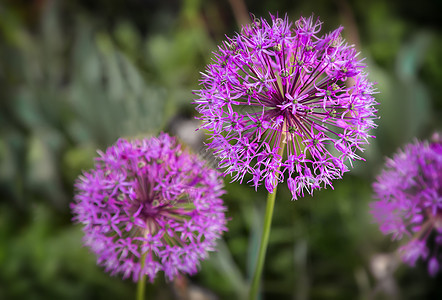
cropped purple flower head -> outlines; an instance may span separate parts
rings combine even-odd
[[[392,234],[392,239],[401,240],[404,236],[408,238],[408,242],[398,250],[403,261],[413,267],[418,259],[428,260],[428,268],[430,275],[434,276],[438,272],[442,257],[441,249],[442,243],[442,139],[440,135],[434,134],[432,142],[415,142],[406,146],[403,150],[395,154],[392,159],[387,159],[386,166],[373,185],[376,197],[378,201],[371,203],[371,211],[376,221],[380,226],[380,230],[385,234]]]
[[[226,229],[225,207],[220,197],[224,192],[222,180],[218,172],[209,168],[197,156],[182,150],[175,140],[166,134],[162,134],[157,138],[129,141],[121,139],[104,153],[99,152],[95,168],[83,174],[77,181],[74,202],[71,206],[74,216],[74,220],[84,225],[85,243],[97,255],[98,263],[113,275],[119,273],[123,274],[123,278],[132,277],[136,282],[141,274],[146,274],[152,282],[159,271],[164,271],[166,278],[171,280],[179,273],[196,273],[200,260],[207,258],[209,251],[214,251],[217,240]]]
[[[226,168],[226,173],[233,175],[233,180],[242,181],[248,172],[253,177],[250,181],[256,189],[263,182],[270,193],[279,182],[286,180],[294,200],[303,195],[305,190],[312,195],[314,189],[330,186],[333,179],[339,178],[349,169],[345,164],[362,158],[355,152],[368,142],[369,130],[375,127],[376,114],[373,83],[369,82],[363,70],[365,66],[353,45],[348,45],[341,36],[342,26],[330,33],[320,36],[321,22],[311,17],[298,19],[293,26],[289,19],[270,15],[271,21],[255,18],[252,24],[243,26],[240,34],[226,40],[219,46],[212,64],[208,65],[201,81],[202,88],[194,93],[199,97],[195,101],[203,123],[201,127],[209,131],[210,139],[208,146],[220,160],[220,167]],[[286,159],[281,155],[283,146],[286,150]]]

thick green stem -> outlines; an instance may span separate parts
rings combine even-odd
[[[260,285],[260,281],[264,265],[265,258],[270,232],[273,213],[276,196],[277,186],[276,184],[272,193],[268,193],[267,200],[265,215],[264,220],[264,226],[263,228],[256,267],[254,273],[250,290],[249,299],[253,300],[257,299],[258,294]],[[282,161],[282,157],[284,150],[285,143],[283,141],[280,145],[279,153]],[[279,171],[280,167],[278,167],[277,172]]]
[[[252,282],[249,299],[253,300],[257,299],[259,289],[259,285],[265,260],[265,256],[269,238],[271,225],[274,206],[276,196],[276,192],[277,188],[275,186],[273,193],[268,193],[266,209],[264,222],[264,226],[262,234],[257,263]]]
[[[137,286],[137,293],[136,300],[144,300],[145,294],[146,280],[146,276],[144,272],[143,271],[145,264],[146,256],[147,252],[145,252],[141,257],[141,266],[140,277]]]

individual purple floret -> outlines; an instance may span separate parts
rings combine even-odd
[[[252,175],[251,183],[256,188],[264,182],[268,191],[272,192],[275,186],[286,179],[294,200],[306,191],[311,195],[314,189],[328,186],[332,187],[332,180],[339,178],[349,169],[346,164],[362,157],[355,153],[368,143],[370,129],[377,127],[374,123],[376,110],[373,96],[375,89],[363,71],[365,66],[353,45],[348,45],[341,36],[342,26],[330,33],[320,36],[321,22],[312,17],[299,19],[293,26],[289,19],[270,15],[271,21],[255,18],[252,24],[243,26],[241,33],[223,42],[214,55],[213,63],[208,65],[201,81],[202,88],[194,93],[199,97],[195,101],[203,123],[201,127],[209,131],[210,139],[208,146],[220,160],[219,166],[226,169],[226,173],[233,175],[233,180],[243,181],[247,173]],[[281,146],[286,149],[286,159],[281,156]]]
[[[71,206],[74,216],[73,220],[82,224],[85,235],[84,241],[98,257],[97,262],[113,275],[119,273],[125,278],[131,276],[135,282],[140,278],[140,274],[146,274],[152,282],[159,271],[164,271],[165,277],[171,281],[178,273],[194,274],[197,270],[200,260],[207,258],[208,252],[215,250],[216,241],[226,229],[225,207],[220,197],[224,192],[222,180],[218,172],[207,167],[204,161],[182,149],[173,138],[163,133],[157,138],[129,141],[121,139],[104,153],[100,152],[94,169],[84,173],[76,182],[76,195]]]
[[[439,271],[439,267],[442,260],[442,254],[440,250],[442,243],[442,139],[440,135],[434,134],[432,142],[415,142],[406,146],[403,150],[394,155],[392,159],[387,159],[386,166],[373,185],[376,197],[378,201],[371,203],[371,211],[376,221],[380,226],[380,230],[385,234],[392,234],[393,240],[400,240],[405,236],[410,240],[399,249],[402,260],[411,266],[415,265],[418,259],[428,260],[428,271],[432,277]]]

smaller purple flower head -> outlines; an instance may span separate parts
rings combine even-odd
[[[223,42],[214,53],[215,57],[202,76],[200,90],[195,91],[197,110],[201,115],[202,128],[208,130],[210,137],[208,146],[220,160],[220,167],[235,180],[242,182],[247,173],[252,178],[248,181],[256,188],[264,183],[270,193],[279,182],[286,181],[294,199],[321,187],[332,186],[332,181],[342,177],[354,160],[362,159],[358,154],[371,136],[369,132],[375,125],[376,114],[373,83],[368,80],[364,62],[353,45],[348,44],[341,36],[342,26],[327,34],[320,34],[322,24],[318,19],[302,17],[293,24],[287,16],[283,18],[270,14],[270,20],[255,18],[251,24],[243,26],[241,32]]]
[[[113,275],[120,273],[125,278],[132,276],[133,280],[138,281],[140,274],[147,275],[152,283],[158,271],[163,271],[167,279],[171,280],[180,273],[195,274],[201,260],[207,258],[208,252],[215,250],[216,242],[226,229],[225,207],[220,197],[224,192],[222,180],[218,172],[207,167],[204,161],[182,149],[175,139],[164,133],[149,139],[128,141],[121,139],[104,152],[100,152],[94,169],[84,173],[76,182],[76,194],[71,208],[74,216],[73,220],[84,225],[84,242],[97,256],[97,262]]]
[[[417,141],[408,145],[402,150],[395,154],[392,159],[387,159],[385,167],[373,185],[377,201],[371,203],[371,211],[375,220],[380,226],[380,230],[385,234],[392,234],[393,240],[400,240],[405,237],[408,241],[399,250],[402,260],[411,266],[415,265],[418,259],[428,260],[428,270],[431,276],[437,274],[442,260],[442,211],[442,137],[438,134],[434,134],[431,142],[421,142]]]

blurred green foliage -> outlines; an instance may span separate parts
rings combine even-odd
[[[387,155],[414,138],[425,138],[442,127],[442,34],[438,14],[441,10],[441,2],[421,0],[416,8],[412,2],[394,1],[270,1],[137,0],[117,1],[4,1],[0,4],[0,299],[126,299],[134,297],[135,284],[111,276],[95,265],[95,258],[82,244],[82,229],[70,222],[69,204],[73,194],[73,182],[82,170],[92,167],[96,149],[103,149],[122,136],[144,136],[173,130],[177,120],[193,119],[192,91],[198,87],[199,74],[210,61],[211,53],[226,35],[232,35],[244,15],[243,6],[257,15],[287,12],[292,19],[313,13],[320,16],[326,31],[343,24],[348,39],[356,44],[367,59],[371,79],[378,82],[379,127],[374,133],[377,137],[363,155],[367,161],[357,163],[355,169],[334,185],[334,190],[328,189],[292,203],[287,187],[279,188],[263,283],[263,294],[269,299],[441,299],[440,277],[429,278],[423,264],[414,269],[398,264],[393,252],[399,246],[381,235],[368,214],[368,204],[372,197],[371,183]],[[260,235],[265,198],[265,189],[254,190],[246,185],[232,184],[226,179],[229,231],[210,260],[203,262],[199,273],[185,281],[188,289],[224,299],[245,297]],[[177,285],[160,278],[147,288],[151,298],[168,299],[177,294]]]

